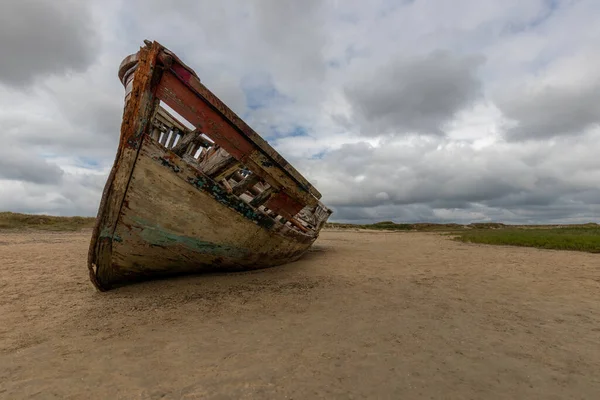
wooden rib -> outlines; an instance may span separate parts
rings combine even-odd
[[[166,126],[172,128],[176,128],[182,132],[189,132],[190,130],[164,108],[159,106],[155,114],[155,119]]]
[[[238,169],[231,175],[230,180],[231,178],[234,182],[234,184],[236,184],[242,181],[244,178],[240,172],[240,170]]]
[[[165,132],[163,132],[163,136],[159,141],[160,144],[166,147],[166,143],[169,135],[169,131],[168,130]]]
[[[189,149],[193,149],[194,152],[197,151],[198,145],[206,148],[210,147],[211,143],[203,137],[201,136],[201,132],[197,129],[182,137],[172,151],[176,154],[180,156],[186,153]]]
[[[290,218],[292,219],[289,219],[289,222],[299,229],[303,232],[308,232],[309,230],[305,227],[298,221],[294,218]]]
[[[212,146],[207,150],[203,156],[204,159],[207,160],[213,156],[217,151],[220,147],[218,146]]]
[[[169,140],[167,145],[165,146],[169,149],[172,148],[174,144],[178,134],[177,128],[173,129],[171,137]]]
[[[259,176],[255,174],[252,174],[244,178],[233,187],[233,194],[238,195],[238,196],[247,191],[252,187],[257,184],[260,180]]]
[[[274,194],[274,191],[272,187],[269,187],[269,188],[263,191],[250,202],[250,205],[254,207],[258,207],[268,201],[270,197]]]
[[[181,157],[182,156],[186,153],[187,153],[188,148],[192,143],[194,136],[195,131],[192,132],[183,136],[182,137],[177,144],[172,150],[174,153]]]
[[[230,168],[232,165],[237,163],[237,160],[231,156],[228,152],[221,148],[218,148],[212,155],[201,162],[200,165],[202,172],[210,176],[215,176],[220,173],[226,169]]]
[[[232,188],[227,179],[222,179],[220,182],[222,183],[228,193],[231,194],[232,192]]]
[[[239,169],[240,165],[238,161],[233,158],[229,165],[223,168],[216,173],[211,176],[213,176],[215,180],[219,181],[223,179],[228,179],[235,171]]]
[[[206,159],[207,153],[208,155],[208,150],[207,150],[204,148],[202,148],[197,160],[198,160],[199,163]],[[195,155],[195,152],[194,153]]]

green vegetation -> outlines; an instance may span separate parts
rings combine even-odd
[[[473,223],[468,225],[450,224],[417,223],[413,224],[397,223],[390,221],[377,222],[379,223],[361,225],[334,223],[328,223],[325,228],[336,229],[361,229],[395,231],[406,231],[439,232],[454,236],[456,240],[468,243],[476,243],[496,245],[506,245],[534,247],[548,249],[573,250],[600,253],[600,225],[593,223],[574,225],[507,225],[500,223]]]
[[[87,217],[60,217],[44,215],[32,215],[8,212],[0,212],[0,229],[33,229],[55,231],[75,231],[84,228],[91,228],[94,224],[95,218]]]
[[[378,223],[361,225],[338,223],[327,223],[325,228],[336,229],[363,229],[389,231],[406,231],[439,232],[452,234],[456,240],[468,243],[473,243],[535,247],[547,249],[572,250],[600,253],[600,225],[593,223],[577,225],[522,225],[518,226],[499,223],[475,223],[467,225],[453,224],[416,223],[396,223],[392,221],[383,221]],[[31,229],[54,231],[75,231],[86,228],[92,228],[96,218],[88,217],[60,217],[44,215],[32,215],[8,212],[0,212],[0,230]]]
[[[600,226],[596,224],[590,224],[565,227],[541,228],[506,228],[494,230],[474,230],[460,233],[456,239],[463,242],[502,245],[522,246],[542,248],[546,249],[573,250],[600,253]]]

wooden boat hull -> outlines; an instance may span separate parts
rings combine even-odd
[[[108,289],[115,285],[151,277],[205,271],[249,269],[271,267],[296,260],[312,245],[314,238],[292,233],[287,229],[279,233],[274,222],[257,215],[252,219],[253,210],[237,198],[230,196],[208,177],[191,168],[182,160],[160,146],[156,141],[146,136],[134,168],[119,220],[114,234],[107,238],[112,241],[111,268],[100,272],[96,277],[99,287]]]
[[[311,246],[331,212],[318,201],[320,194],[294,168],[201,84],[194,72],[160,44],[151,42],[136,55],[125,58],[118,75],[126,88],[126,100],[118,152],[103,194],[89,250],[88,265],[91,280],[100,291],[139,280],[185,273],[265,268],[283,264],[296,260]],[[187,121],[197,127],[193,131],[187,130],[182,123],[158,105],[162,100],[182,113]],[[167,128],[159,135],[158,129],[167,124]]]

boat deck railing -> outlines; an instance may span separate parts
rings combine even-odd
[[[320,221],[324,221],[329,216],[330,210],[320,203],[315,207],[306,206],[294,216],[284,216],[265,206],[272,193],[272,187],[257,175],[253,173],[245,166],[240,163],[225,150],[217,145],[207,136],[196,130],[189,129],[176,117],[164,107],[159,105],[156,109],[151,122],[150,137],[168,150],[172,151],[223,187],[228,193],[232,194],[276,220],[295,230],[305,233],[320,230]]]
[[[152,53],[151,57],[145,59],[143,71],[155,71],[152,79],[155,84],[153,91],[156,101],[147,133],[151,138],[180,157],[223,187],[227,192],[238,197],[250,205],[290,228],[306,234],[316,234],[332,212],[319,201],[321,194],[291,165],[264,140],[202,84],[196,74],[171,52],[156,42],[146,42],[145,54]],[[119,77],[126,90],[125,103],[129,102],[138,68],[139,58],[139,53],[124,58],[119,71]]]

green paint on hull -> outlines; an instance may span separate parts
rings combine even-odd
[[[220,203],[233,210],[262,227],[266,229],[270,229],[275,225],[275,221],[270,217],[251,207],[235,195],[230,194],[213,180],[202,174],[196,174],[186,180],[197,189],[208,194]],[[182,172],[181,168],[167,158],[161,157],[156,159],[161,165],[170,169],[176,173]]]
[[[110,229],[105,227],[105,228],[102,229],[100,233],[99,238],[107,238],[117,242],[122,242],[122,238],[117,234],[111,234]]]
[[[139,218],[133,218],[136,224],[135,228],[140,230],[139,236],[146,242],[152,245],[166,247],[171,246],[180,245],[190,250],[214,256],[236,258],[243,258],[250,257],[251,253],[248,250],[224,244],[219,244],[212,242],[204,241],[193,237],[178,235],[159,226],[150,223]]]

